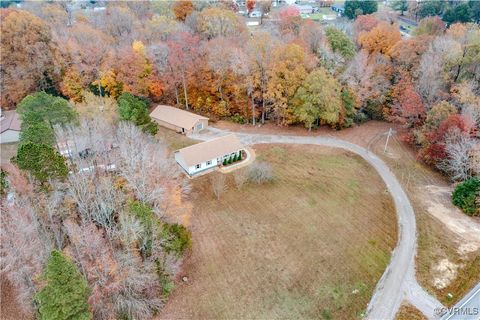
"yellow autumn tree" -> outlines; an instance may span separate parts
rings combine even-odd
[[[279,124],[287,125],[292,123],[296,120],[291,102],[297,89],[305,78],[307,74],[305,63],[305,54],[303,48],[295,44],[288,44],[283,46],[281,45],[275,47],[272,53],[272,61],[269,68],[268,77],[269,78],[267,87],[266,98],[271,104],[274,116]]]
[[[110,69],[103,73],[103,74],[100,80],[101,87],[107,92],[109,96],[116,99],[122,93],[123,89],[122,83],[118,81],[117,82],[117,77],[115,71],[111,69]],[[92,85],[98,85],[98,81],[94,81]]]
[[[60,82],[60,87],[62,94],[70,98],[73,102],[78,102],[82,101],[83,97],[84,87],[82,84],[82,79],[79,73],[75,69],[71,68],[66,71],[61,83]]]

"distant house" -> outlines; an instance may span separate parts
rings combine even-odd
[[[18,114],[14,111],[2,111],[0,114],[0,126],[1,128],[0,143],[8,143],[20,141],[19,140],[21,128],[21,122]]]
[[[310,14],[314,13],[314,8],[310,5],[296,5],[301,15],[302,14]]]
[[[151,112],[150,117],[159,124],[159,125],[184,134],[197,132],[208,127],[208,118],[177,108],[170,106],[163,105],[159,105]]]
[[[175,159],[180,166],[190,175],[196,174],[202,171],[222,165],[223,161],[239,154],[246,148],[234,134],[229,134],[229,135],[203,142],[181,149],[175,152]]]
[[[343,15],[345,10],[343,6],[341,5],[333,5],[332,7],[331,5],[331,10],[335,11],[336,12],[340,15]]]

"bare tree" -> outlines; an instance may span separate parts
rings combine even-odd
[[[119,270],[120,274],[129,275],[121,278],[120,288],[119,293],[112,295],[115,302],[115,307],[117,314],[122,314],[126,315],[130,318],[137,319],[148,319],[164,305],[164,301],[157,296],[160,290],[154,270],[154,264],[147,262],[142,264],[140,257],[136,254],[132,252],[118,253],[117,260],[119,263]]]
[[[249,181],[259,184],[265,183],[273,181],[274,177],[273,170],[270,164],[263,162],[257,161],[252,164],[249,169],[248,175]]]
[[[40,202],[45,211],[44,220],[45,220],[43,224],[46,225],[52,234],[57,249],[61,250],[64,246],[65,236],[63,226],[63,220],[66,216],[63,203],[65,198],[65,193],[59,186],[52,182],[52,186],[54,186],[54,190],[45,196]]]
[[[80,226],[71,220],[65,221],[65,228],[68,234],[71,244],[68,249],[70,255],[79,266],[86,278],[92,291],[89,299],[89,303],[92,307],[95,319],[112,319],[112,315],[115,313],[115,303],[113,299],[114,295],[119,293],[121,289],[121,282],[123,277],[119,272],[118,264],[114,257],[111,247],[104,238],[101,231],[91,222],[86,222]]]
[[[33,313],[33,297],[37,290],[34,279],[42,273],[43,267],[53,247],[50,237],[42,227],[37,218],[37,214],[27,199],[17,196],[14,204],[10,205],[2,205],[0,219],[1,223],[0,234],[1,243],[0,248],[0,270],[17,289],[18,293],[17,300],[22,309],[27,313]]]
[[[84,173],[77,173],[69,175],[69,188],[68,193],[76,205],[79,213],[83,221],[93,221],[106,230],[109,234],[113,232],[116,224],[115,219],[115,215],[120,209],[124,201],[125,195],[120,191],[115,188],[114,181],[112,177],[108,175],[99,175]]]
[[[446,135],[445,146],[446,157],[438,164],[438,167],[445,172],[448,173],[453,181],[463,181],[475,174],[479,174],[478,169],[478,165],[474,156],[474,148],[479,142],[465,133],[462,133],[457,129],[451,131]]]
[[[219,200],[221,196],[226,190],[226,179],[225,175],[220,173],[216,173],[211,175],[210,180],[212,190],[217,199],[218,200]]]
[[[236,170],[234,174],[234,181],[237,188],[238,189],[240,190],[245,184],[248,180],[248,172],[244,169],[238,169],[240,170]]]
[[[117,133],[119,150],[120,168],[119,172],[121,176],[125,178],[129,186],[133,191],[137,199],[143,202],[151,204],[155,207],[158,207],[164,197],[164,193],[168,186],[175,183],[180,183],[180,178],[179,171],[177,167],[169,156],[165,145],[140,131],[137,127],[129,123],[120,123]]]

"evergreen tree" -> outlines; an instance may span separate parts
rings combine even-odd
[[[154,135],[158,132],[158,127],[156,123],[152,121],[148,113],[148,108],[147,104],[144,100],[137,97],[128,92],[124,92],[119,96],[118,101],[118,108],[121,121],[122,120],[129,121],[133,122],[136,126],[142,127],[143,131]]]
[[[480,203],[477,202],[477,198],[480,197],[480,178],[473,177],[461,183],[457,186],[452,194],[452,200],[453,204],[460,208],[467,214],[473,216],[480,215]]]
[[[46,182],[50,179],[60,179],[66,177],[68,173],[68,169],[63,156],[58,153],[53,147],[43,144],[36,144],[29,142],[20,144],[17,154],[16,161],[20,169],[29,171],[36,179],[42,183]]]
[[[396,0],[392,2],[392,8],[397,11],[400,11],[402,16],[404,15],[404,12],[408,10],[408,4],[407,0]]]
[[[47,263],[46,269],[42,277],[46,284],[41,291],[38,292],[35,297],[39,307],[39,319],[57,320],[76,319],[80,320],[93,319],[87,302],[90,292],[90,290],[86,281],[76,268],[75,264],[68,258],[63,255],[60,251],[53,250]]]
[[[353,123],[356,111],[355,108],[355,99],[354,95],[349,89],[345,88],[343,88],[341,96],[342,100],[345,111],[345,115],[342,115],[343,117],[341,125],[344,127],[350,127]]]
[[[373,0],[358,1],[356,0],[347,0],[344,7],[345,9],[345,16],[346,16],[350,19],[355,19],[357,16],[370,14],[376,12],[378,9],[378,2]]]
[[[356,49],[355,45],[351,39],[344,33],[340,30],[334,27],[327,27],[325,30],[327,40],[333,52],[337,52],[341,54],[345,59],[350,59],[356,54]]]
[[[19,104],[16,111],[20,114],[22,121],[22,131],[24,127],[23,121],[30,125],[43,121],[47,122],[51,126],[59,124],[67,124],[76,121],[76,114],[74,110],[67,100],[48,94],[45,92],[38,92],[34,94],[26,96]]]
[[[444,6],[444,1],[423,1],[419,3],[418,15],[421,19],[422,18],[429,16],[435,16],[439,15],[443,12]]]
[[[30,142],[36,144],[45,144],[51,146],[55,144],[55,136],[53,130],[46,122],[42,121],[37,123],[25,126],[22,122],[22,130],[20,134],[20,142],[25,143]]]
[[[442,18],[447,24],[448,25],[458,22],[464,23],[472,21],[471,20],[471,18],[472,14],[470,6],[466,3],[462,3],[452,8],[449,8],[444,14]]]

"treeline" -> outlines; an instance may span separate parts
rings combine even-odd
[[[421,19],[433,16],[441,16],[443,20],[446,24],[474,22],[479,23],[480,21],[480,4],[477,0],[459,1],[419,1],[395,0],[390,2],[392,7],[403,15],[407,13],[411,16],[415,17],[415,19]]]
[[[253,31],[246,28],[243,18],[237,15],[231,1],[219,1],[214,3],[181,1],[177,2],[141,2],[107,3],[105,10],[72,10],[64,3],[24,3],[23,10],[2,9],[2,49],[5,57],[2,61],[2,107],[13,108],[30,91],[44,90],[66,97],[77,103],[84,103],[87,91],[117,99],[124,91],[149,101],[176,105],[216,118],[225,118],[244,123],[271,121],[280,125],[302,124],[311,129],[324,124],[340,129],[372,118],[400,122],[410,129],[409,141],[419,147],[421,158],[459,180],[475,174],[478,169],[473,155],[478,141],[480,64],[479,51],[480,32],[477,23],[447,24],[436,16],[422,19],[411,38],[402,38],[394,18],[386,13],[359,15],[377,10],[376,1],[349,2],[356,20],[340,23],[341,28],[325,27],[310,20],[302,19],[296,7],[288,6],[271,13],[272,19],[264,19],[264,25]],[[262,2],[262,10],[271,10]],[[476,7],[468,1],[467,6]]]

